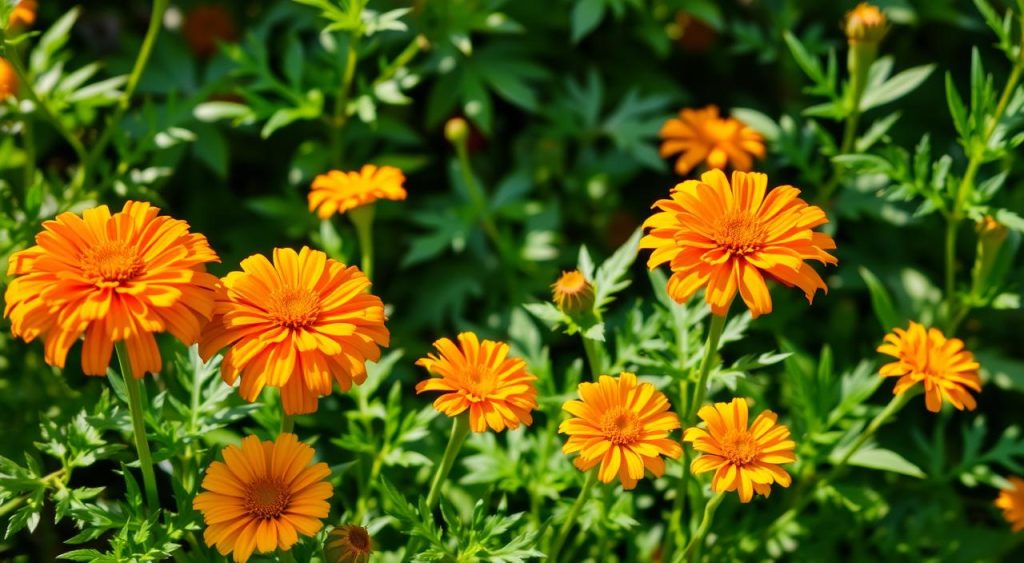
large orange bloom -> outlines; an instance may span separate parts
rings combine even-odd
[[[405,178],[402,172],[398,168],[387,166],[378,167],[367,163],[360,171],[343,172],[336,170],[317,176],[314,180],[308,198],[310,211],[316,211],[320,219],[326,219],[337,213],[343,213],[351,209],[372,203],[379,199],[404,200],[407,194],[403,186]]]
[[[16,94],[18,87],[18,79],[13,67],[6,59],[0,57],[0,102]]]
[[[978,373],[979,365],[975,360],[972,353],[964,349],[963,341],[956,338],[948,339],[936,328],[927,329],[921,324],[911,321],[907,330],[896,328],[884,337],[885,343],[877,348],[879,352],[899,359],[881,367],[880,374],[885,377],[899,377],[894,389],[895,396],[901,394],[920,382],[924,387],[926,407],[930,412],[939,412],[944,399],[959,410],[974,410],[977,402],[968,390],[981,392],[981,382]]]
[[[995,505],[1003,511],[1005,519],[1010,523],[1014,532],[1018,532],[1024,529],[1024,479],[1017,477],[1009,477],[1010,487],[1001,491],[998,496]]]
[[[379,360],[381,346],[387,347],[389,340],[382,299],[367,292],[371,284],[368,278],[354,266],[349,267],[329,258],[322,252],[303,247],[299,253],[291,249],[274,249],[272,264],[264,255],[254,255],[241,262],[242,271],[232,272],[222,279],[223,289],[218,293],[214,317],[203,332],[200,344],[200,354],[207,360],[224,347],[230,347],[222,361],[222,378],[231,385],[241,375],[240,395],[247,401],[253,402],[265,386],[280,388],[286,414],[302,414],[316,411],[318,397],[332,393],[332,376],[343,391],[366,380],[365,362]]]
[[[651,270],[668,261],[672,271],[667,288],[674,301],[685,302],[701,287],[706,287],[705,298],[715,315],[724,315],[738,292],[754,317],[771,312],[772,302],[765,280],[765,275],[786,285],[801,288],[810,302],[818,289],[827,290],[825,282],[805,261],[816,260],[824,264],[837,264],[837,259],[826,251],[836,248],[830,235],[811,230],[829,221],[822,209],[808,204],[798,197],[801,191],[791,186],[781,186],[766,194],[767,176],[759,173],[732,172],[732,184],[719,169],[702,174],[700,181],[690,180],[677,185],[671,192],[671,199],[660,200],[653,205],[661,210],[646,220],[643,227],[650,229],[640,243],[640,248],[654,249],[647,263]]]
[[[105,376],[115,341],[125,341],[133,376],[138,378],[161,369],[161,357],[153,333],[168,331],[187,346],[198,341],[201,325],[212,316],[217,278],[205,272],[205,263],[220,261],[203,235],[190,233],[188,223],[158,214],[160,210],[147,203],[128,201],[120,212],[112,215],[106,205],[86,210],[81,217],[69,211],[43,224],[44,230],[36,236],[36,245],[11,256],[7,275],[16,276],[5,293],[5,316],[10,316],[13,334],[30,342],[41,335],[45,341],[45,362],[63,369],[69,348],[84,334],[82,369],[88,375]]]
[[[737,398],[728,403],[717,403],[713,406],[705,405],[698,412],[698,416],[706,423],[706,429],[691,427],[684,432],[684,441],[693,443],[694,449],[705,454],[694,459],[690,468],[694,474],[715,471],[712,481],[712,489],[717,492],[738,491],[742,503],[750,502],[754,492],[767,497],[770,493],[770,487],[773,482],[787,488],[791,483],[791,477],[779,464],[795,462],[794,448],[795,444],[790,438],[790,431],[786,426],[777,424],[777,415],[770,411],[763,411],[748,429],[748,407],[745,399]]]
[[[311,447],[298,441],[295,434],[283,433],[274,441],[261,441],[255,436],[246,436],[240,447],[228,446],[222,450],[224,462],[214,461],[208,468],[202,484],[204,491],[198,494],[193,501],[194,508],[202,513],[207,527],[203,535],[207,546],[215,546],[222,555],[232,554],[235,562],[246,562],[254,551],[268,553],[278,549],[288,551],[298,540],[299,536],[313,536],[322,528],[322,518],[327,517],[330,508],[328,501],[333,495],[333,487],[326,480],[331,473],[326,463],[310,464],[315,453]]]
[[[30,26],[35,22],[37,13],[37,0],[22,0],[15,5],[9,17],[9,27],[14,28],[22,26],[26,27]]]
[[[489,340],[480,341],[474,333],[465,332],[458,335],[459,346],[447,338],[438,339],[434,344],[440,355],[431,354],[418,360],[416,364],[439,376],[422,381],[416,387],[417,394],[427,391],[440,391],[444,393],[434,401],[434,408],[450,417],[456,416],[469,409],[470,429],[476,432],[483,432],[489,427],[498,433],[506,428],[515,429],[521,424],[530,425],[532,421],[531,411],[537,408],[536,377],[528,372],[525,360],[508,357],[509,345]]]
[[[765,148],[761,135],[735,118],[721,118],[717,106],[710,105],[702,109],[682,109],[677,118],[672,118],[665,122],[660,132],[662,143],[660,153],[664,158],[681,152],[674,168],[677,173],[684,176],[703,161],[711,169],[723,169],[730,164],[735,170],[748,171],[753,167],[753,157],[764,158]]]
[[[624,489],[633,489],[646,470],[658,477],[664,474],[665,466],[662,455],[677,459],[683,454],[680,444],[667,436],[671,431],[680,427],[679,419],[670,409],[669,400],[650,383],[638,383],[635,374],[624,372],[617,378],[602,374],[597,382],[584,382],[579,384],[578,390],[581,400],[571,400],[563,403],[563,409],[574,417],[560,423],[559,432],[568,434],[569,438],[563,447],[563,454],[579,453],[574,462],[575,466],[585,472],[599,464],[598,479],[608,484],[618,476]]]

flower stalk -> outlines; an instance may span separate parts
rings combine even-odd
[[[374,257],[374,251],[372,229],[375,212],[375,207],[372,203],[354,208],[348,213],[355,228],[360,249],[361,263],[361,268],[364,274],[372,280]]]
[[[146,435],[143,406],[141,399],[140,382],[133,375],[124,341],[120,341],[115,344],[116,355],[118,359],[122,376],[127,390],[129,401],[129,407],[133,428],[133,434],[141,471],[143,476],[144,488],[149,507],[154,510],[159,507],[159,499],[151,453]]]
[[[709,500],[705,506],[702,519],[696,531],[683,552],[676,560],[679,561],[696,561],[699,550],[712,524],[715,512],[726,496],[724,493],[717,493]]]
[[[452,467],[460,449],[470,432],[468,412],[454,417],[452,431],[442,459],[435,472],[426,500],[427,507],[433,509],[439,501],[441,489]]]
[[[559,554],[565,543],[583,505],[584,505],[597,481],[597,467],[588,472],[583,485],[577,498],[567,514],[565,519],[548,554],[548,560],[553,563],[557,563]]]

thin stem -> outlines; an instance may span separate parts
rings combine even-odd
[[[280,430],[280,434],[289,433],[293,433],[294,427],[294,416],[286,414],[282,411]]]
[[[369,204],[354,208],[349,212],[349,216],[355,228],[360,249],[361,261],[361,268],[364,274],[372,280],[374,253],[372,230],[375,209],[373,204]]]
[[[118,341],[115,346],[121,373],[128,392],[130,413],[133,426],[133,433],[148,504],[151,510],[159,509],[159,500],[152,458],[146,435],[144,416],[139,380],[134,377],[130,364],[124,341]]]
[[[836,474],[847,464],[849,460],[877,431],[894,414],[900,410],[916,393],[909,392],[905,392],[894,396],[883,410],[878,413],[869,423],[865,429],[861,434],[844,453],[844,454],[831,469],[830,475]]]
[[[343,159],[344,147],[344,140],[342,136],[342,132],[348,120],[347,106],[358,60],[358,48],[361,37],[361,29],[357,29],[352,32],[348,42],[346,58],[346,64],[338,94],[336,98],[332,122],[331,140],[331,159],[335,166],[340,166]]]
[[[602,358],[602,353],[599,342],[581,335],[586,356],[591,369],[592,377],[595,382],[602,373],[604,369]]]
[[[709,331],[704,350],[704,354],[701,362],[697,386],[693,395],[693,400],[686,412],[684,422],[688,423],[700,407],[707,390],[707,381],[715,359],[720,339],[728,316],[724,315],[712,315]]]
[[[953,320],[956,316],[954,309],[956,308],[955,287],[955,275],[956,241],[959,224],[959,219],[954,219],[952,216],[947,219],[945,238],[945,258],[944,262],[945,270],[945,310],[947,322],[946,330],[950,333],[954,329]]]
[[[705,506],[702,520],[698,528],[689,542],[682,555],[678,560],[682,560],[693,561],[697,552],[709,530],[717,508],[721,504],[725,497],[725,493],[718,493],[711,498]]]
[[[597,481],[597,469],[595,468],[588,472],[585,480],[578,497],[569,510],[549,553],[547,559],[553,563],[557,563],[559,553],[563,547],[582,507],[585,503]]]
[[[877,56],[878,43],[851,43],[848,55],[848,70],[850,74],[850,85],[847,101],[847,114],[844,124],[844,130],[838,154],[846,154],[853,150],[859,121],[861,115],[860,104],[865,89],[868,71]],[[842,165],[834,164],[830,178],[823,186],[818,196],[819,202],[823,205],[827,205],[842,176]]]
[[[458,140],[454,143],[464,182],[469,193],[470,199],[479,218],[483,229],[500,253],[506,255],[505,244],[490,213],[485,194],[478,184],[473,174],[467,146],[465,138]]]
[[[426,499],[427,508],[433,509],[439,501],[442,486],[452,467],[460,449],[470,432],[468,413],[464,413],[454,417],[451,435],[441,462],[438,466]]]

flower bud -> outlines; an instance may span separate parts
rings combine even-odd
[[[878,7],[867,3],[861,3],[847,14],[844,26],[844,30],[850,44],[863,43],[879,43],[887,32],[888,28],[886,16]]]
[[[577,270],[564,272],[559,279],[552,285],[553,293],[553,299],[559,310],[572,318],[592,311],[595,303],[595,293],[593,285],[588,281],[582,273]]]
[[[6,59],[0,57],[0,102],[16,94],[18,87],[17,77],[13,67]]]
[[[21,0],[20,2],[16,2],[8,20],[8,27],[12,29],[21,29],[29,27],[35,22],[37,14],[37,0]]]
[[[449,119],[445,126],[445,136],[447,140],[454,144],[459,144],[465,142],[469,135],[469,124],[461,117],[455,117],[450,119]]]
[[[1000,259],[1002,248],[1009,234],[1009,229],[990,216],[985,216],[977,225],[978,240],[975,265],[973,271],[973,292],[979,296],[983,296],[993,289],[997,288],[1001,285],[1006,272],[1005,259]]]
[[[366,528],[351,524],[346,524],[335,528],[328,534],[324,548],[325,563],[366,563],[369,559],[373,549],[373,542]]]

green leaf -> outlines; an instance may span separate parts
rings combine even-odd
[[[624,244],[607,260],[597,269],[594,280],[596,301],[596,306],[600,308],[612,301],[615,294],[629,286],[631,281],[624,278],[637,255],[639,241],[643,233],[642,229],[638,228]]]
[[[877,277],[869,270],[865,267],[860,267],[859,272],[867,285],[870,293],[872,307],[884,333],[888,333],[894,328],[904,324],[904,320],[903,316],[897,313],[892,300],[888,292],[885,287]]]
[[[897,100],[915,89],[926,80],[934,69],[934,65],[930,64],[911,68],[894,76],[882,84],[865,92],[861,99],[860,110],[864,111]]]
[[[573,8],[571,15],[571,39],[573,43],[577,43],[596,28],[603,19],[606,6],[604,0],[578,0]]]
[[[945,77],[945,85],[947,101],[955,129],[962,139],[966,140],[969,137],[970,133],[967,111],[953,81],[951,74],[947,73]]]
[[[790,51],[798,65],[811,80],[817,84],[822,84],[825,80],[820,64],[817,59],[811,56],[798,38],[788,30],[783,32],[783,37]]]
[[[875,447],[864,446],[853,454],[846,463],[850,465],[891,472],[918,478],[925,478],[926,474],[918,467],[894,451]]]

